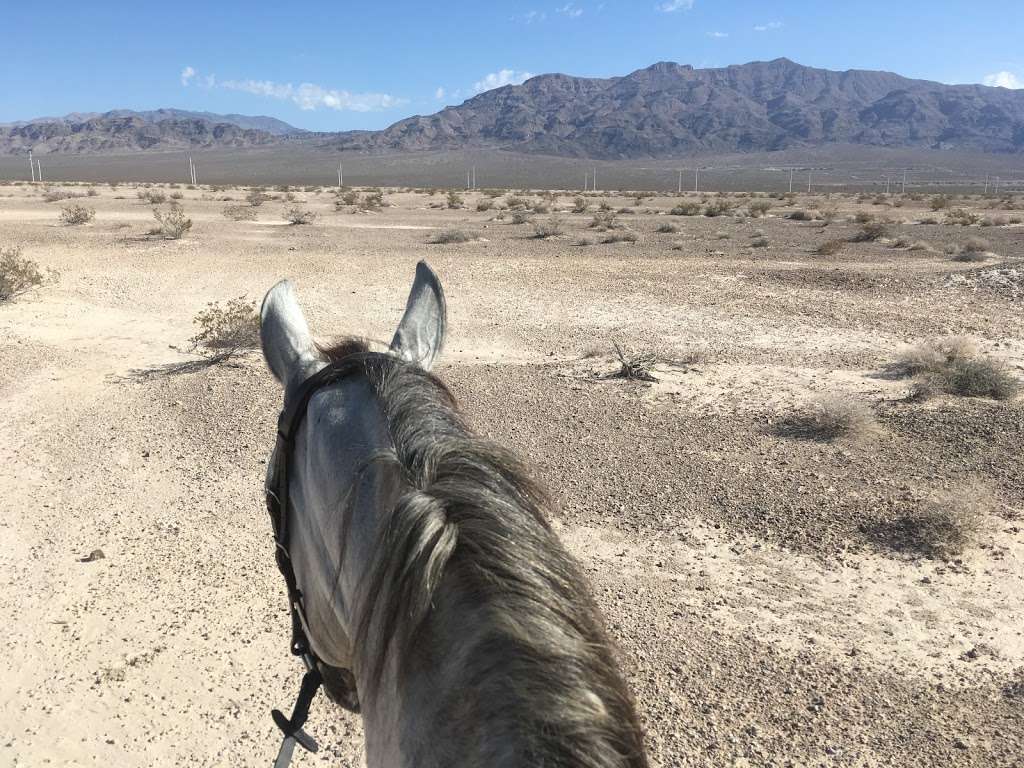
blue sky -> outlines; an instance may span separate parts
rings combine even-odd
[[[310,0],[300,3],[250,1],[98,2],[51,0],[43,3],[12,3],[1,12],[6,31],[0,79],[0,122],[79,111],[168,107],[272,115],[304,128],[322,130],[383,127],[410,114],[429,114],[490,87],[548,71],[602,77],[624,74],[663,59],[706,67],[786,56],[802,64],[837,69],[881,69],[944,82],[985,82],[1024,87],[1024,0],[960,2],[904,0],[848,2],[837,0],[621,0],[523,3],[452,0],[437,2]]]

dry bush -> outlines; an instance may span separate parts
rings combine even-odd
[[[863,225],[860,232],[854,235],[850,240],[854,242],[873,242],[889,236],[890,232],[888,226],[883,222],[872,221]]]
[[[43,284],[46,279],[37,262],[22,258],[20,248],[15,247],[0,248],[0,302],[4,302]]]
[[[534,222],[533,226],[535,239],[544,239],[558,236],[563,234],[563,221],[556,215],[551,215],[546,221],[540,222]]]
[[[939,371],[956,362],[972,358],[978,354],[977,346],[969,337],[953,336],[926,340],[905,350],[896,360],[895,371],[902,375],[910,376]]]
[[[447,207],[450,209],[459,209],[463,207],[463,199],[461,195],[454,190],[449,190],[447,197]]]
[[[874,215],[870,213],[861,211],[856,213],[854,217],[854,222],[862,225],[871,223],[875,221]]]
[[[532,215],[531,211],[517,210],[512,212],[512,218],[511,223],[514,225],[518,225],[530,223]]]
[[[512,210],[521,209],[529,207],[529,201],[526,199],[519,196],[511,195],[506,198],[506,204],[508,208]]]
[[[756,248],[765,248],[770,245],[769,240],[763,236],[755,237],[751,242],[751,247]]]
[[[928,241],[919,240],[911,243],[909,247],[909,251],[927,251],[929,252],[934,250],[933,246]]]
[[[622,229],[609,231],[607,235],[603,238],[601,242],[607,244],[612,244],[626,242],[632,243],[638,241],[638,236],[634,231]]]
[[[841,438],[857,438],[866,436],[876,430],[877,426],[874,416],[870,409],[862,403],[832,395],[821,397],[811,403],[808,408],[796,412],[783,419],[777,426],[777,433],[783,436],[810,440],[829,441]]]
[[[706,217],[715,217],[729,215],[734,209],[734,205],[729,200],[723,199],[718,199],[706,205],[703,212]]]
[[[227,218],[236,221],[255,220],[257,216],[256,212],[252,206],[230,205],[223,209],[222,214]]]
[[[975,484],[959,492],[946,492],[932,495],[919,502],[893,520],[879,525],[870,531],[872,537],[897,550],[907,550],[929,557],[947,560],[958,558],[977,545],[982,537],[990,528],[992,502],[989,492],[982,486]]]
[[[991,246],[987,240],[979,237],[972,237],[965,241],[959,249],[954,251],[953,256],[953,261],[964,262],[979,262],[984,261],[988,257]]]
[[[606,378],[617,378],[650,382],[656,382],[659,380],[650,372],[654,365],[661,361],[659,355],[654,351],[646,350],[631,354],[621,345],[613,340],[613,349],[620,365],[620,369],[603,377]]]
[[[605,231],[617,229],[622,226],[616,219],[616,212],[609,210],[599,210],[594,216],[589,226],[599,231]]]
[[[289,209],[285,212],[285,219],[292,225],[307,225],[312,223],[317,217],[317,213],[301,207],[296,206]]]
[[[981,219],[977,214],[958,208],[948,212],[945,223],[949,225],[970,226],[978,223]]]
[[[160,190],[142,189],[137,192],[137,197],[145,203],[153,205],[161,204],[167,201],[166,195]]]
[[[358,205],[360,196],[357,190],[349,190],[341,194],[340,198],[336,203],[336,207],[347,206],[354,206]]]
[[[80,193],[63,190],[47,189],[43,191],[42,198],[45,202],[54,202],[66,199],[71,199],[83,197],[84,195]]]
[[[581,214],[587,212],[587,201],[582,197],[577,196],[574,201],[572,212],[577,214]]]
[[[819,245],[815,250],[815,254],[829,256],[837,254],[843,249],[846,243],[843,239],[831,239]]]
[[[361,208],[365,210],[379,210],[388,205],[385,199],[383,190],[378,189],[372,189],[367,191],[362,200],[361,204]]]
[[[939,195],[932,198],[929,205],[932,211],[937,211],[948,208],[950,204],[949,198],[944,195]]]
[[[814,221],[820,219],[820,215],[817,211],[798,209],[789,214],[787,218],[796,221]]]
[[[479,212],[486,212],[492,209],[494,204],[492,199],[486,198],[478,201],[476,205],[476,210]]]
[[[753,200],[748,206],[748,214],[754,218],[760,218],[767,215],[771,208],[771,203],[767,200]]]
[[[475,239],[474,235],[463,230],[453,229],[446,229],[438,232],[428,241],[432,244],[445,244],[464,243],[469,242]]]
[[[180,191],[175,191],[170,194],[170,198],[173,200],[180,200],[184,198],[183,193],[179,192]]]
[[[594,240],[591,238],[583,236],[578,238],[573,241],[572,245],[578,247],[585,247],[590,246],[594,244]]]
[[[261,189],[252,189],[245,197],[246,202],[252,207],[259,207],[269,198]]]
[[[244,295],[227,301],[223,307],[217,302],[208,303],[206,308],[195,316],[192,322],[199,327],[199,332],[190,340],[192,351],[198,351],[218,361],[225,360],[245,350],[259,347],[260,321],[255,302],[247,301]]]
[[[925,399],[940,394],[951,394],[966,397],[986,397],[998,400],[1006,400],[1014,397],[1021,391],[1021,382],[1006,366],[996,361],[979,356],[977,348],[971,340],[964,337],[949,337],[926,341],[904,352],[892,368],[898,374],[916,377],[911,387],[911,399]]]
[[[67,225],[79,225],[87,223],[93,220],[95,216],[95,210],[82,205],[76,204],[62,207],[59,216],[60,221]]]
[[[532,209],[535,214],[544,214],[549,213],[550,207],[546,204],[542,202],[539,202],[533,205]]]
[[[669,211],[669,215],[688,216],[695,216],[701,213],[701,207],[700,203],[687,201],[681,201]]]
[[[149,231],[149,235],[161,236],[167,239],[181,239],[192,226],[192,221],[184,215],[183,210],[179,207],[175,206],[163,214],[159,209],[153,208],[153,215],[158,225]]]
[[[677,233],[680,229],[675,225],[667,222],[657,225],[655,232],[665,234],[670,233]]]

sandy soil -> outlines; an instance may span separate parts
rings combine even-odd
[[[988,273],[1021,268],[1024,226],[962,227],[917,223],[932,215],[921,200],[894,209],[842,198],[793,201],[796,207],[839,209],[835,223],[792,221],[780,200],[767,219],[666,216],[675,198],[607,198],[640,239],[635,243],[576,245],[594,214],[571,214],[571,196],[558,198],[567,234],[545,241],[489,212],[439,208],[444,196],[394,191],[380,214],[336,213],[330,191],[295,192],[320,218],[311,226],[286,226],[283,200],[261,205],[256,221],[234,222],[221,215],[245,190],[180,189],[194,229],[179,242],[149,238],[150,209],[126,184],[83,201],[98,212],[89,226],[61,227],[58,209],[28,186],[0,186],[0,242],[61,273],[58,281],[0,307],[0,643],[6,649],[0,689],[0,765],[266,766],[278,748],[269,708],[291,705],[301,668],[287,653],[288,618],[261,493],[280,394],[256,355],[234,365],[180,370],[195,314],[209,301],[260,296],[279,277],[293,278],[316,331],[388,338],[400,314],[415,261],[427,257],[444,281],[449,304],[450,344],[440,371],[479,430],[525,455],[559,504],[558,530],[591,577],[639,703],[654,764],[754,766],[1019,765],[1024,749],[1024,402],[947,398],[908,403],[908,383],[886,371],[905,344],[944,334],[966,334],[1019,375],[1024,368],[1024,315],[1019,291]],[[957,560],[931,559],[885,538],[887,526],[932,493],[981,487],[987,522],[978,544]],[[871,407],[879,427],[860,439],[814,442],[781,435],[775,425],[819,394],[838,394]],[[295,764],[360,765],[360,722],[319,699],[308,726],[326,746]],[[935,250],[911,251],[880,242],[849,244],[833,257],[814,254],[819,243],[858,231],[846,217],[860,209],[897,219],[893,233],[931,242]],[[698,363],[660,365],[653,385],[600,378],[614,369],[610,340],[630,348],[703,352]],[[981,234],[996,255],[983,264],[954,263],[941,249]],[[481,235],[473,243],[430,245],[432,231],[453,226]],[[989,216],[1023,215],[975,199],[962,204]],[[654,231],[669,221],[679,232]]]

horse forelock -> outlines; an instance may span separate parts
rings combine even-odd
[[[436,376],[396,358],[369,357],[363,369],[377,395],[404,483],[398,500],[381,525],[378,541],[364,570],[354,610],[354,663],[362,700],[387,695],[382,687],[386,669],[394,669],[399,692],[426,657],[458,659],[450,690],[433,690],[429,696],[437,719],[460,742],[439,747],[453,756],[478,755],[494,766],[507,762],[593,767],[646,766],[641,730],[629,690],[620,674],[602,618],[576,562],[562,547],[545,519],[549,501],[510,452],[471,433],[450,392]],[[370,350],[365,340],[350,338],[320,350],[332,362]],[[440,637],[461,637],[458,648],[429,648]],[[440,626],[460,619],[477,618],[472,629]]]

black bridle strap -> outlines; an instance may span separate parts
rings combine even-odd
[[[361,352],[350,355],[328,365],[302,382],[279,415],[276,445],[270,482],[266,488],[266,501],[275,537],[275,560],[286,582],[292,627],[291,654],[302,657],[307,667],[298,698],[294,707],[292,718],[288,719],[278,710],[271,711],[275,722],[284,734],[284,740],[275,766],[287,766],[295,743],[310,751],[317,751],[316,743],[302,728],[310,705],[322,681],[319,670],[322,663],[313,650],[308,640],[301,592],[298,587],[289,549],[290,532],[289,471],[295,438],[306,414],[310,400],[318,390],[358,372],[364,372],[371,362],[382,364],[393,363],[395,359],[385,353]]]

